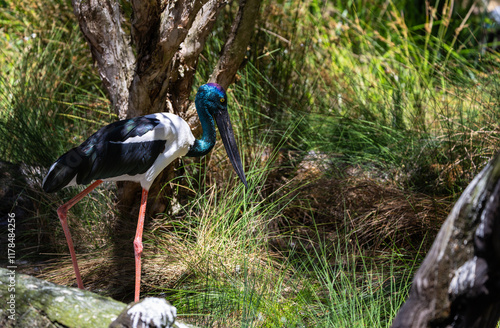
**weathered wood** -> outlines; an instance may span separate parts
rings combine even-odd
[[[191,26],[199,11],[207,0],[198,1],[169,1],[165,7],[157,13],[158,17],[145,17],[145,19],[150,19],[158,22],[153,30],[148,34],[150,39],[142,42],[148,46],[138,49],[137,63],[134,77],[130,86],[130,106],[128,110],[128,116],[132,117],[157,112],[161,112],[166,111],[166,100],[169,94],[169,84],[171,81],[171,66],[172,60],[178,51],[181,44],[186,37]],[[187,102],[188,98],[182,100]]]
[[[58,285],[23,274],[16,274],[15,271],[0,268],[0,300],[13,300],[13,306],[4,302],[0,305],[0,316],[4,324],[2,327],[43,327],[46,323],[48,327],[60,327],[56,324],[68,327],[107,327],[120,313],[126,306],[126,304],[83,290]],[[14,319],[9,321],[8,316],[14,314]],[[6,304],[11,308],[5,308]],[[15,309],[13,314],[10,310]]]
[[[392,324],[393,327],[496,327],[500,317],[500,157],[498,154],[475,178],[465,190],[455,205],[439,232],[434,243],[424,261],[415,275],[408,299],[400,309]]]

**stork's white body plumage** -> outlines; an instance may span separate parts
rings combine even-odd
[[[125,143],[140,142],[144,141],[140,139],[153,140],[161,139],[166,141],[165,149],[158,157],[146,173],[135,176],[128,176],[128,179],[122,178],[109,178],[108,181],[136,181],[140,183],[143,188],[148,190],[159,173],[175,159],[186,155],[196,139],[192,133],[190,128],[186,121],[176,115],[168,113],[159,113],[148,115],[159,120],[160,124],[156,126],[153,130],[140,137],[129,138]],[[135,177],[137,180],[131,180]]]

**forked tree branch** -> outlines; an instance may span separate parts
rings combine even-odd
[[[132,0],[131,32],[137,55],[135,58],[129,39],[122,28],[122,16],[118,2],[114,0],[73,0],[74,11],[79,21],[81,29],[88,42],[113,108],[120,118],[136,116],[165,110],[167,97],[174,112],[181,113],[187,110],[187,104],[198,59],[222,6],[227,3],[227,0],[206,0],[182,1]],[[242,61],[259,11],[261,0],[241,0],[237,15],[219,61],[210,79],[211,82],[216,82],[227,88],[234,77],[238,68]]]
[[[200,54],[203,50],[206,42],[215,24],[221,9],[227,4],[227,0],[209,0],[198,13],[185,39],[182,43],[178,52],[174,59],[171,77],[172,84],[169,88],[169,96],[170,106],[176,114],[182,115],[184,119],[189,121],[190,117],[194,116],[196,111],[187,113],[188,101],[192,86]]]
[[[154,49],[149,49],[145,55],[138,57],[136,72],[130,88],[130,93],[129,116],[135,116],[165,110],[165,101],[170,80],[170,67],[173,57],[179,49],[180,44],[184,41],[193,22],[199,11],[207,0],[198,0],[194,1],[176,1],[168,2],[164,9],[160,14],[159,21],[159,30],[152,34]],[[141,49],[137,52],[141,55]]]

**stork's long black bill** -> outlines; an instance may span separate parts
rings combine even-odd
[[[241,160],[235,139],[229,115],[227,111],[220,111],[214,115],[223,143],[229,158],[236,172],[243,183],[247,188],[247,183]]]

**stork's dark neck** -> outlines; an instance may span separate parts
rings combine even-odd
[[[195,103],[200,121],[202,126],[203,132],[201,139],[196,139],[194,143],[190,148],[186,156],[194,157],[198,157],[206,155],[214,147],[216,140],[216,136],[215,123],[213,117],[209,113],[207,106],[203,98],[196,97]]]

